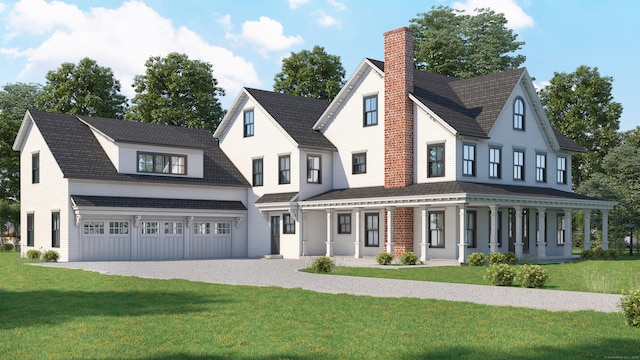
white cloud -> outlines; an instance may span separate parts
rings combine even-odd
[[[246,21],[242,26],[242,34],[233,34],[227,33],[226,38],[241,42],[246,42],[254,45],[263,56],[267,56],[267,52],[272,51],[280,51],[285,50],[293,46],[301,44],[305,41],[300,35],[292,36],[285,36],[283,33],[283,27],[281,23],[277,21],[261,15],[258,21]]]
[[[295,9],[299,7],[304,4],[308,3],[311,0],[289,0],[289,5],[291,9]]]
[[[225,31],[226,32],[227,32],[231,31],[232,27],[231,20],[231,16],[230,14],[226,14],[218,19],[217,22],[218,24],[222,25]]]
[[[542,81],[538,82],[534,81],[533,83],[536,90],[537,91],[539,91],[545,88],[550,85],[551,85],[550,81]]]
[[[328,3],[332,6],[338,11],[344,11],[346,10],[346,6],[344,3],[337,0],[328,0]]]
[[[6,8],[6,5],[4,3],[0,3],[0,13],[3,13]]]
[[[498,13],[503,13],[507,21],[507,27],[514,29],[520,29],[532,27],[534,26],[534,21],[532,17],[525,13],[523,9],[516,3],[516,0],[468,0],[465,2],[454,2],[452,6],[454,9],[463,10],[466,12],[471,13],[476,9],[481,8],[489,8]]]
[[[319,10],[314,13],[315,16],[317,16],[316,21],[320,26],[327,27],[341,27],[341,21],[338,19],[328,15],[323,11]]]
[[[115,76],[121,83],[123,93],[129,97],[133,96],[132,82],[135,75],[143,74],[146,69],[144,64],[150,56],[165,56],[171,52],[186,53],[190,59],[205,61],[212,64],[214,77],[218,80],[218,84],[229,93],[235,93],[244,86],[260,86],[260,81],[252,63],[224,48],[211,45],[197,34],[185,27],[175,27],[169,19],[163,17],[140,1],[127,1],[117,8],[94,7],[87,11],[83,11],[74,6],[59,1],[47,2],[40,0],[21,0],[8,13],[8,29],[12,37],[18,38],[24,36],[38,35],[44,37],[42,41],[30,48],[0,48],[0,54],[26,59],[26,64],[18,78],[33,78],[36,73],[43,79],[46,72],[58,68],[62,62],[76,62],[85,57],[93,58],[101,66],[111,68]]]

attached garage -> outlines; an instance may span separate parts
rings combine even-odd
[[[231,258],[240,256],[244,257],[247,253],[235,254],[234,233],[237,224],[245,217],[246,209],[241,202],[230,201],[130,198],[74,195],[71,199],[78,224],[80,261],[170,260]]]

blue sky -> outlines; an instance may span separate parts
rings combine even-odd
[[[93,58],[101,66],[110,67],[121,83],[124,94],[132,98],[131,82],[135,75],[144,73],[144,62],[151,56],[164,56],[173,51],[213,64],[214,75],[228,94],[220,100],[227,109],[243,86],[272,90],[274,75],[281,70],[281,60],[290,54],[321,45],[328,53],[340,56],[348,77],[365,57],[383,60],[383,32],[409,25],[409,20],[439,4],[469,11],[483,6],[505,14],[509,25],[526,43],[520,53],[527,57],[525,65],[538,87],[545,86],[556,72],[573,72],[580,64],[598,68],[601,75],[613,77],[613,98],[624,107],[620,128],[628,131],[640,125],[640,72],[637,63],[640,58],[640,27],[636,16],[640,11],[639,0],[426,0],[422,1],[330,0],[153,0],[133,1],[111,0],[30,0],[12,1],[0,0],[0,86],[17,82],[45,83],[46,72],[58,68],[62,62],[76,62],[85,57]]]

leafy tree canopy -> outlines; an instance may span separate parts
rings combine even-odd
[[[15,83],[5,85],[0,92],[0,199],[8,199],[15,200],[19,199],[19,192],[20,188],[19,177],[19,153],[14,151],[12,147],[23,119],[26,111],[34,107],[36,97],[38,97],[42,90],[40,85],[36,84]]]
[[[551,124],[586,149],[585,153],[575,154],[572,158],[572,171],[573,185],[575,189],[591,174],[602,170],[601,163],[608,151],[620,144],[619,119],[622,113],[622,105],[614,101],[611,94],[613,77],[600,76],[597,66],[593,68],[584,65],[577,68],[575,72],[569,73],[555,73],[548,86],[540,91],[540,98]]]
[[[123,118],[127,104],[125,95],[120,94],[121,87],[119,81],[115,78],[110,68],[99,66],[96,61],[89,58],[83,58],[77,65],[70,63],[63,63],[57,70],[48,72],[46,76],[46,83],[41,94],[36,101],[36,105],[43,110],[71,114],[78,114],[103,117],[118,118]]]
[[[446,6],[432,7],[428,13],[422,13],[410,20],[410,27],[414,33],[414,61],[418,69],[450,76],[462,78],[468,78],[518,68],[527,58],[523,55],[513,55],[524,46],[524,41],[516,41],[518,35],[506,27],[507,21],[503,14],[485,8],[477,9],[475,15],[469,15]]]
[[[345,71],[338,56],[327,54],[322,46],[314,46],[312,51],[304,50],[297,53],[292,52],[290,57],[283,60],[282,65],[282,71],[275,76],[274,91],[294,95],[320,99],[331,100],[337,95],[344,83]]]
[[[136,76],[133,84],[136,94],[132,100],[132,106],[126,115],[127,119],[151,123],[166,124],[185,127],[209,129],[212,133],[225,115],[217,96],[225,96],[224,90],[217,86],[217,80],[213,77],[212,66],[208,63],[196,60],[190,60],[185,54],[171,53],[164,57],[151,57],[145,62],[146,70],[145,74]]]

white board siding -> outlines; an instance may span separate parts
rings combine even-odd
[[[112,141],[101,134],[97,132],[92,128],[90,128],[92,133],[99,143],[115,168],[119,172],[121,171],[120,162],[120,152],[117,144]]]
[[[422,109],[414,105],[415,129],[415,150],[414,177],[417,183],[452,181],[456,181],[456,159],[458,152],[456,144],[456,136],[439,122],[431,117]],[[445,148],[444,155],[444,176],[440,177],[428,177],[428,154],[427,149],[429,145],[435,145],[438,144],[443,144]]]
[[[199,178],[204,177],[203,150],[196,149],[156,146],[138,144],[118,143],[119,151],[119,173],[138,174],[137,169],[137,154],[139,151],[155,153],[178,155],[184,155],[187,157],[186,164],[187,175],[174,175],[155,173],[149,175],[156,176],[182,177]]]
[[[304,211],[304,218],[304,255],[307,256],[322,256],[326,255],[326,242],[327,238],[326,229],[326,211]]]
[[[299,180],[300,186],[299,193],[300,199],[306,199],[333,189],[332,169],[333,157],[333,152],[312,150],[302,150],[300,153],[298,169],[302,169],[299,174],[300,178]],[[308,156],[320,156],[321,160],[321,183],[311,183],[307,182],[307,164]]]

